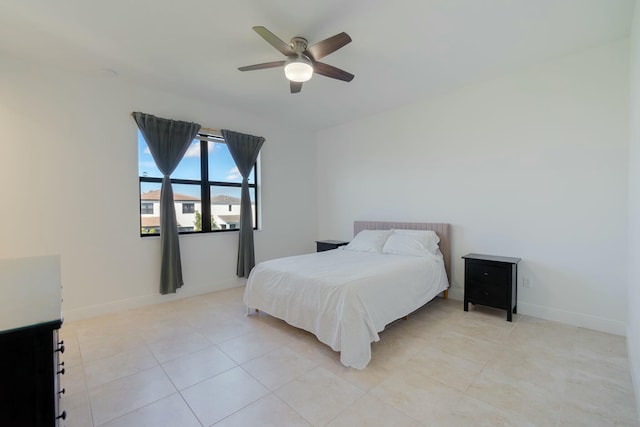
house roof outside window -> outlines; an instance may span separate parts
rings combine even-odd
[[[211,204],[214,205],[239,205],[240,203],[240,198],[230,196],[226,195],[217,195],[211,198]]]
[[[160,201],[160,190],[153,190],[141,194],[141,201]],[[200,198],[192,196],[182,194],[178,193],[174,193],[174,202],[195,201],[200,201]]]

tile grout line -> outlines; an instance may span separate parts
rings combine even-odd
[[[83,392],[85,393],[89,408],[89,413],[91,421],[92,427],[95,426],[95,423],[93,411],[93,405],[91,401],[90,395],[87,384],[86,377],[85,363],[84,358],[82,354],[82,347],[80,343],[80,340],[77,334],[77,331],[74,331],[74,335],[78,346],[78,350],[80,359],[80,365],[82,369],[84,388]]]

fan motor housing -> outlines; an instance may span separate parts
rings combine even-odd
[[[293,37],[291,40],[291,45],[293,50],[298,53],[305,51],[308,45],[308,41],[305,38],[301,37]]]

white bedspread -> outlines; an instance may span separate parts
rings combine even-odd
[[[425,304],[447,288],[448,284],[442,256],[418,257],[352,251],[340,249],[267,261],[257,264],[249,276],[244,295],[244,301],[248,308],[256,308],[283,320],[292,325],[315,334],[320,341],[341,352],[341,362],[346,366],[363,369],[371,359],[371,343],[379,340],[378,332],[382,331],[387,324],[410,313]]]

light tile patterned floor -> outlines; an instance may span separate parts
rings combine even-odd
[[[61,331],[67,350],[63,356],[67,373],[61,379],[66,392],[61,403],[69,415],[63,425],[70,427],[138,427],[143,426],[190,427],[267,425],[282,426],[638,426],[624,338],[516,314],[513,324],[506,322],[504,312],[480,307],[464,312],[460,301],[437,299],[405,320],[396,322],[381,333],[381,341],[372,345],[373,360],[364,371],[346,368],[339,363],[339,355],[307,333],[262,313],[246,317],[242,299],[243,287],[82,321],[65,323]]]

